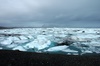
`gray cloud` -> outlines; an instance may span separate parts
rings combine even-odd
[[[36,27],[44,25],[47,26],[61,26],[68,27],[66,26],[73,27],[96,27],[100,26],[99,23],[100,25],[100,4],[99,6],[100,0],[0,0],[0,25],[5,26],[38,26]]]

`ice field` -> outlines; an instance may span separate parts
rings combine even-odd
[[[0,50],[16,50],[29,52],[46,53],[56,53],[70,55],[76,55],[93,54],[99,54],[100,52],[100,29],[98,28],[15,28],[13,29],[4,29],[0,30]]]

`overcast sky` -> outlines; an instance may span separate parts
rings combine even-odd
[[[12,26],[16,27],[17,26],[26,27],[30,26],[28,27],[32,27],[36,26],[34,27],[48,26],[52,26],[69,27],[100,27],[100,0],[0,0],[0,26]]]

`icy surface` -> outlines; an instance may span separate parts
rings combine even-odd
[[[62,53],[70,55],[70,54],[75,55],[81,55],[89,53],[91,53],[89,54],[96,53],[96,54],[100,53],[100,29],[98,28],[17,28],[15,29],[6,29],[0,30],[0,50],[6,49],[9,50],[17,50],[21,51],[36,52],[49,52],[47,53],[55,52],[60,53],[58,52]]]
[[[55,46],[57,47],[53,47],[46,50],[47,51],[51,51],[49,52],[55,51],[53,52],[59,51],[66,50],[68,46]]]
[[[16,50],[25,51],[27,50],[22,47],[22,46],[18,46],[16,47],[11,50]]]
[[[31,42],[26,44],[24,47],[27,48],[27,47],[30,48],[37,48],[37,50],[39,50],[43,49],[47,47],[49,47],[49,46],[51,43],[51,41],[47,39],[46,38],[46,37],[42,35],[38,35],[36,39],[35,39]]]

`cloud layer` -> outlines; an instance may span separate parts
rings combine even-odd
[[[35,27],[48,26],[52,26],[69,27],[99,27],[100,25],[100,4],[99,6],[100,0],[0,0],[0,25],[3,26],[15,26],[32,27],[36,26]]]

